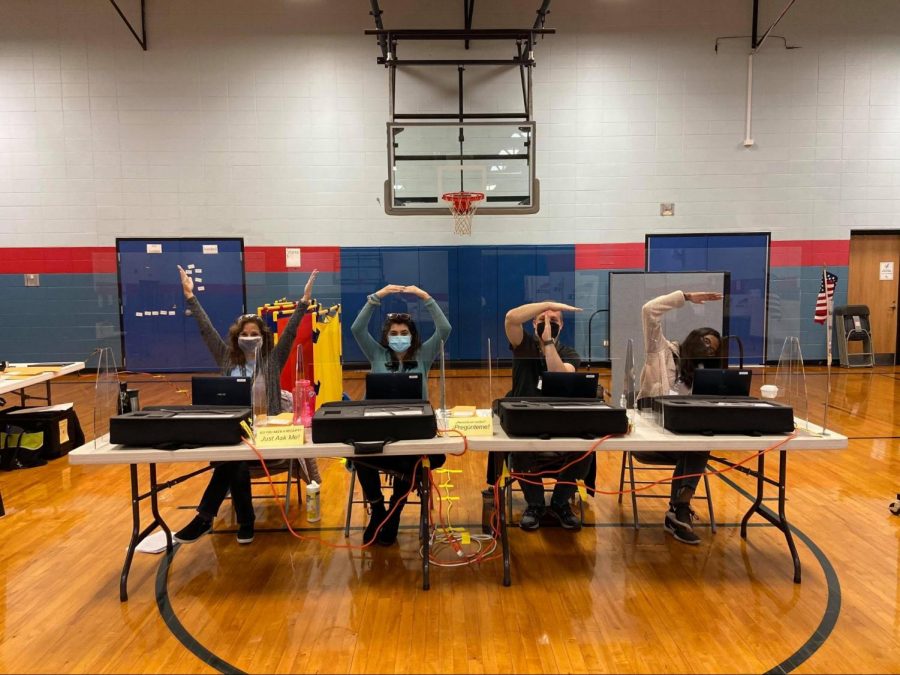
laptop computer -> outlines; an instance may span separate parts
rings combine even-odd
[[[546,371],[541,374],[541,394],[545,396],[567,398],[597,398],[599,377],[597,373],[585,372],[554,372]]]
[[[752,379],[752,371],[738,368],[725,369],[711,368],[698,368],[694,373],[694,378],[692,390],[692,395],[731,396],[749,396]]]
[[[194,376],[192,380],[191,388],[192,392],[192,404],[197,405],[236,406],[251,407],[251,394],[252,378],[248,377],[216,376]]]
[[[366,373],[366,391],[365,396],[366,400],[387,399],[412,399],[423,400],[422,373],[400,372],[402,373]]]

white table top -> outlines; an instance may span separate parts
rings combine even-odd
[[[22,363],[10,363],[5,371],[0,372],[0,394],[11,392],[48,381],[57,377],[82,370],[85,366],[85,362],[71,362],[61,366],[37,363],[26,364]]]
[[[722,434],[710,435],[673,433],[664,429],[655,422],[650,414],[635,415],[634,425],[629,434],[608,439],[596,447],[596,451],[624,451],[641,452],[656,451],[669,452],[684,451],[763,450],[786,438],[788,434],[753,436],[738,434]],[[492,437],[480,436],[469,437],[469,451],[561,451],[584,452],[596,444],[598,439],[568,438],[563,437],[546,440],[537,438],[509,437],[502,428],[498,418],[494,417],[494,433]],[[805,429],[807,421],[795,419],[798,429],[797,436],[781,447],[787,450],[839,450],[847,447],[847,437],[832,431],[822,436],[820,427],[809,423],[809,431]]]
[[[170,451],[139,447],[110,444],[108,434],[71,451],[68,456],[70,464],[131,464],[258,460],[256,453],[244,443],[228,446],[204,446],[199,448]],[[461,454],[464,449],[464,441],[458,434],[430,439],[398,441],[387,445],[383,453],[359,456],[362,458],[376,458],[389,456],[443,454]],[[314,444],[308,442],[301,446],[259,449],[265,460],[296,458],[344,457],[354,457],[353,447],[340,443]]]

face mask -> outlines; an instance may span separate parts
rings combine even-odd
[[[560,327],[558,323],[551,322],[550,327],[551,335],[551,339],[556,339],[558,336],[560,331]],[[545,322],[541,321],[536,326],[536,335],[539,339],[543,339],[543,336],[545,328]]]
[[[401,353],[407,351],[411,345],[411,335],[396,335],[388,337],[388,343],[391,350],[397,353]]]
[[[262,343],[262,338],[260,335],[255,337],[238,337],[238,344],[245,356],[249,357],[254,355]]]

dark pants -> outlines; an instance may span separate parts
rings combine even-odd
[[[707,463],[710,455],[709,451],[678,452],[673,476],[679,476],[695,474],[701,474],[705,472]],[[702,477],[698,475],[690,478],[677,478],[672,481],[671,488],[671,503],[674,504],[681,489],[685,487],[690,488],[692,494],[696,489]]]
[[[538,453],[520,452],[511,454],[514,470],[519,473],[532,473],[557,470],[568,464],[572,464],[558,473],[547,473],[545,477],[551,478],[557,481],[552,493],[551,502],[560,505],[564,504],[572,498],[577,489],[574,482],[585,478],[591,466],[592,453],[575,462],[583,453],[573,452],[554,453],[557,457],[550,458]],[[541,482],[542,476],[527,476],[519,481],[526,501],[529,506],[545,506],[544,491]],[[525,480],[537,482],[533,485]]]
[[[671,465],[674,461],[673,479],[671,483],[670,503],[674,504],[680,491],[684,488],[689,488],[692,496],[703,476],[699,475],[688,478],[674,478],[680,476],[704,473],[710,456],[710,451],[687,451],[685,452],[635,452],[633,457],[642,463],[657,465]]]
[[[414,456],[396,456],[367,459],[352,459],[364,497],[369,502],[383,501],[384,497],[382,492],[379,471],[385,471],[393,474],[393,488],[392,501],[396,501],[410,491],[414,479],[413,470],[420,457]],[[431,469],[442,467],[446,460],[445,455],[429,455]]]
[[[230,490],[233,505],[238,523],[253,525],[255,518],[251,496],[251,482],[247,461],[238,462],[224,462],[214,468],[210,481],[202,497],[197,510],[200,515],[210,520],[215,518],[221,505]]]

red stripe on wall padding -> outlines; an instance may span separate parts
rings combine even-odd
[[[575,270],[620,269],[645,269],[645,243],[608,243],[604,244],[575,244]]]
[[[849,240],[782,240],[780,241],[772,241],[770,247],[770,267],[815,266],[826,265],[849,266]]]
[[[310,272],[314,269],[324,272],[340,272],[340,247],[262,246],[246,246],[245,251],[245,272]],[[288,268],[286,264],[286,248],[300,248],[301,266]]]
[[[45,248],[31,247],[27,248],[0,248],[0,274],[27,274],[82,273],[115,274],[117,270],[115,247],[51,247]],[[247,272],[309,272],[316,268],[322,272],[340,272],[340,247],[297,247],[301,252],[301,268],[287,268],[285,247],[245,247],[245,267]]]
[[[66,247],[34,248],[0,248],[0,274],[52,274],[56,273],[85,274],[97,273],[102,274],[116,274],[116,256],[114,247]]]

